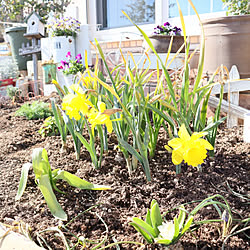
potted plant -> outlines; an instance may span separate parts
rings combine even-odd
[[[65,57],[69,60],[62,60],[60,66],[58,66],[58,70],[61,70],[63,74],[64,78],[65,85],[69,90],[70,85],[74,83],[77,75],[79,73],[83,73],[85,70],[86,69],[82,62],[82,58],[81,54],[79,54],[75,57],[76,58],[72,57],[70,50]]]
[[[166,22],[162,25],[158,25],[158,26],[154,28],[154,33],[151,35],[149,37],[157,53],[166,53],[168,50],[171,39],[172,35],[173,37],[173,43],[171,49],[171,53],[176,53],[179,49],[184,43],[184,38],[181,34],[181,29],[176,26],[172,27],[170,23]],[[146,51],[149,47],[148,44],[144,41],[143,46]],[[181,52],[181,53],[185,52],[185,48],[183,48]],[[152,53],[152,50],[149,50],[149,53]]]
[[[69,51],[74,58],[75,54],[75,38],[77,34],[77,33],[80,29],[80,22],[77,20],[71,17],[67,17],[63,18],[56,18],[49,22],[47,26],[49,34],[52,38],[52,54],[54,62],[57,63],[61,62],[64,58],[64,55]]]
[[[208,74],[212,74],[216,69],[219,65],[223,64],[230,70],[233,65],[237,66],[241,78],[250,78],[250,46],[248,46],[250,38],[250,4],[248,0],[236,1],[238,0],[221,0],[227,8],[227,16],[204,20],[203,23],[206,40],[205,53],[204,69]]]
[[[9,0],[1,1],[0,16],[0,25],[4,25],[4,22],[12,23],[15,25],[14,27],[6,28],[5,31],[7,35],[8,41],[10,44],[13,58],[17,64],[19,70],[27,70],[27,61],[31,59],[30,55],[25,57],[19,55],[19,49],[22,45],[22,43],[27,44],[28,40],[27,38],[23,36],[26,32],[26,26],[24,23],[26,17],[30,15],[30,13],[34,11],[40,15],[45,22],[48,17],[50,12],[53,11],[58,14],[63,13],[66,6],[68,6],[71,0],[65,0],[60,2],[56,1],[26,0],[15,1]]]

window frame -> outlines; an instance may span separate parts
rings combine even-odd
[[[107,20],[108,16],[107,12],[107,8],[103,8],[106,6],[107,6],[107,1],[109,0],[96,0],[96,9],[97,25],[98,23],[100,28],[99,31],[103,30],[107,30],[124,28],[133,26],[133,24],[132,23],[127,25],[123,25],[115,27],[107,27],[108,23]],[[136,23],[139,25],[148,25],[155,24],[155,15],[154,17],[154,21],[150,22],[148,22]],[[156,4],[156,0],[154,0],[155,2],[155,6]]]

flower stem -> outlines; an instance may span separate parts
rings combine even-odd
[[[181,173],[181,164],[177,165],[176,166],[176,175]]]

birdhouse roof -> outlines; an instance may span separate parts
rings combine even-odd
[[[41,21],[43,24],[44,22],[45,21],[41,18],[43,17],[41,17],[34,11],[28,15],[25,19],[26,24],[27,23],[29,19],[33,14],[36,15],[40,22]]]

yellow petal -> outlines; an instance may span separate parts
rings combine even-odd
[[[175,149],[180,147],[183,146],[183,141],[179,138],[175,138],[171,140],[168,142],[168,145]]]
[[[173,150],[172,155],[172,161],[174,165],[179,165],[183,160],[183,155],[181,151],[177,150]]]
[[[80,87],[81,86],[77,84],[73,84],[70,86],[70,90],[71,89],[78,94],[82,94],[80,95],[84,94],[84,90]]]
[[[179,130],[178,135],[182,140],[186,141],[190,140],[190,136],[184,124],[182,124]]]
[[[105,124],[109,133],[112,133],[113,128],[112,125],[112,121],[110,119],[106,119],[108,120],[105,122]]]
[[[99,111],[102,113],[106,110],[106,104],[103,102],[98,102],[98,105],[97,103]]]
[[[199,142],[201,146],[209,150],[213,150],[214,149],[212,145],[206,140],[204,139],[200,139]]]
[[[168,145],[166,145],[164,146],[166,150],[170,153],[173,151]]]
[[[200,133],[194,132],[191,137],[191,140],[195,140],[199,139],[199,138],[204,136],[208,134],[208,132],[198,132]]]

